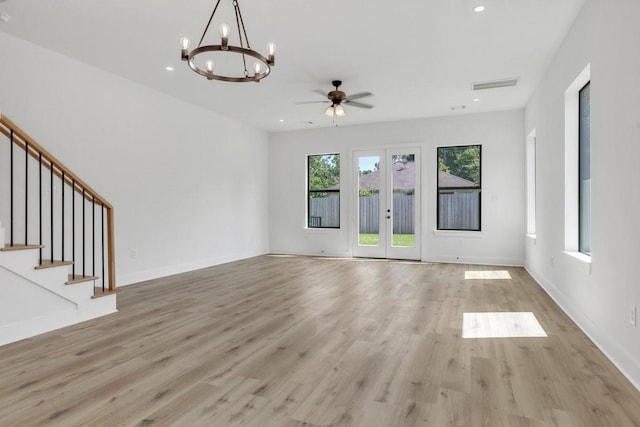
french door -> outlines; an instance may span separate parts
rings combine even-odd
[[[421,256],[420,209],[420,148],[390,148],[381,150],[353,151],[353,173],[356,191],[352,194],[355,201],[354,220],[353,253],[355,257],[386,258],[419,260]]]

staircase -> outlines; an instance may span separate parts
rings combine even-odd
[[[112,313],[116,311],[116,297],[112,206],[72,172],[19,128],[5,116],[0,116],[0,219],[0,345]]]

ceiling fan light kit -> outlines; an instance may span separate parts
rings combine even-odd
[[[336,118],[344,117],[346,114],[342,105],[338,104],[339,105],[334,105],[330,106],[325,110],[325,114],[330,117],[338,117]]]
[[[229,38],[232,28],[224,22],[219,26],[220,44],[203,45],[203,41],[213,21],[217,10],[222,0],[217,0],[215,6],[198,44],[193,50],[189,51],[190,39],[186,37],[180,38],[181,58],[192,70],[210,80],[217,80],[229,82],[258,82],[269,75],[275,63],[275,53],[276,47],[274,43],[268,43],[266,57],[251,48],[238,2],[238,0],[232,0],[236,21],[236,25],[239,41],[239,46],[229,45]],[[228,53],[241,55],[243,68],[240,75],[229,75],[216,73],[215,62],[211,57],[211,52]],[[255,60],[251,74],[247,67],[247,56]],[[200,55],[205,59],[203,68],[197,64],[196,59]]]

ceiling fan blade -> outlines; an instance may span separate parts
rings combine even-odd
[[[351,95],[350,94],[347,98],[347,100],[353,100],[362,98],[374,95],[370,92],[360,92],[362,93],[358,93]]]
[[[327,92],[319,89],[315,89],[317,90],[313,90],[313,92],[318,94],[325,98],[327,97]]]
[[[328,101],[310,101],[296,102],[294,103],[298,105],[305,104],[324,103],[330,103],[330,101],[326,100]]]
[[[361,108],[370,109],[374,107],[373,105],[363,103],[355,101],[347,100],[343,102],[347,103],[350,106]]]

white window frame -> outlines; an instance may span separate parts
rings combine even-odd
[[[530,237],[535,239],[536,235],[536,131],[534,128],[527,137],[526,148],[526,178],[527,222],[527,229],[526,234]]]
[[[590,64],[588,64],[568,87],[565,92],[565,154],[564,158],[565,168],[565,186],[564,209],[565,213],[564,224],[564,252],[586,264],[591,264],[591,255],[579,252],[579,131],[579,92],[591,79]]]

